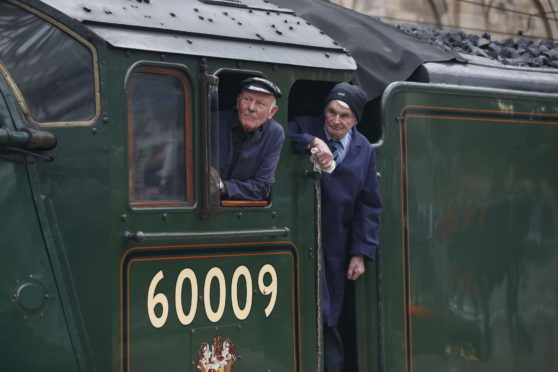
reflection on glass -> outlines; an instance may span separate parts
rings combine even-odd
[[[25,99],[33,119],[39,122],[73,122],[88,121],[94,118],[96,112],[94,68],[92,54],[90,50],[71,36],[43,19],[15,5],[0,1],[0,59],[14,80]]]
[[[151,202],[155,201],[186,202],[185,121],[185,95],[182,83],[176,76],[162,74],[142,73],[134,73],[131,79],[130,88],[129,115],[131,115],[133,182],[131,193],[132,202]]]

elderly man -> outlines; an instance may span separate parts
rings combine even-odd
[[[275,180],[275,171],[280,155],[285,136],[281,124],[271,119],[278,110],[276,99],[281,96],[280,89],[270,81],[259,77],[252,77],[242,81],[242,89],[237,98],[236,108],[232,111],[222,112],[220,116],[220,176],[219,187],[222,198],[242,200],[264,200],[269,197],[271,186]]]
[[[310,149],[315,148],[314,155],[320,168],[331,171],[333,161],[336,168],[330,173],[324,173],[321,178],[322,206],[322,238],[324,270],[323,285],[324,345],[325,371],[342,371],[344,362],[343,344],[337,327],[342,309],[345,291],[346,279],[354,281],[365,272],[364,261],[374,259],[379,240],[381,202],[376,170],[375,152],[366,138],[355,129],[360,120],[367,100],[366,94],[361,88],[345,83],[338,83],[331,91],[326,99],[323,115],[318,117],[296,117],[289,122],[289,133],[295,151],[299,153],[308,153]]]

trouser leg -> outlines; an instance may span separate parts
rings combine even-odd
[[[325,372],[342,372],[344,365],[344,350],[342,341],[341,336],[336,326],[332,327],[324,327],[324,368]]]

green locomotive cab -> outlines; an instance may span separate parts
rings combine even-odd
[[[0,0],[0,189],[2,262],[0,266],[0,371],[323,371],[320,244],[320,179],[307,157],[293,154],[286,121],[296,116],[321,114],[326,96],[336,82],[358,80],[357,65],[372,69],[389,59],[357,61],[338,43],[292,11],[260,0]],[[347,370],[377,372],[557,370],[558,360],[554,351],[558,333],[558,278],[554,270],[558,259],[558,181],[553,163],[558,154],[558,75],[553,71],[508,67],[472,57],[467,62],[423,63],[410,77],[404,75],[367,104],[360,130],[376,150],[383,202],[381,244],[376,261],[366,262],[366,276],[355,283],[351,313],[343,318],[356,335],[349,343]],[[264,200],[224,200],[218,191],[213,171],[219,168],[219,112],[234,109],[243,79],[260,76],[275,82],[283,93],[275,118],[286,133],[270,196]],[[373,44],[390,58],[394,47]]]
[[[29,149],[2,146],[1,174],[10,180],[0,202],[6,212],[1,236],[6,256],[0,276],[5,295],[2,304],[3,329],[11,338],[3,337],[2,366],[12,370],[119,370],[123,371],[184,370],[316,370],[320,365],[315,235],[314,177],[305,173],[309,165],[291,153],[288,141],[284,144],[270,199],[261,201],[221,201],[211,179],[211,167],[218,169],[218,111],[233,109],[242,79],[255,75],[275,81],[284,93],[276,119],[284,126],[292,112],[304,112],[308,105],[319,106],[327,90],[312,96],[315,89],[350,79],[356,66],[351,56],[326,35],[288,10],[259,1],[95,1],[0,1],[1,134],[30,128],[45,135],[58,145]]]

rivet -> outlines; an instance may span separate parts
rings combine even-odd
[[[167,60],[166,59],[166,58],[165,54],[161,54],[160,56],[160,60],[163,61]]]
[[[110,118],[106,115],[104,115],[102,119],[102,122],[106,124],[107,122],[108,124],[109,119]]]
[[[293,27],[291,26],[288,27],[290,28],[288,29],[293,30]]]
[[[125,214],[121,215],[121,220],[122,222],[126,222],[127,220],[127,216],[128,215]]]
[[[92,129],[91,127],[91,133],[92,135],[96,135],[97,133],[97,128],[93,127]]]
[[[226,12],[223,12],[223,15],[228,16],[228,12],[224,11]]]
[[[209,18],[208,20],[209,22],[213,22],[213,19]]]
[[[175,13],[170,12],[172,13],[169,14],[173,17],[176,17]]]
[[[195,13],[196,12],[199,12],[199,9],[198,8],[194,8]]]
[[[192,44],[192,41],[189,39],[187,39],[187,43]]]
[[[91,8],[87,7],[85,7],[84,5],[83,10],[87,12],[91,12]]]
[[[273,211],[272,213],[272,217],[275,218],[277,217],[277,211]]]
[[[168,216],[167,213],[163,213],[162,212],[161,217],[163,221],[167,221]]]
[[[326,34],[322,31],[320,31],[320,34],[322,35]]]
[[[327,53],[325,53],[325,56],[328,58],[331,56]]]
[[[243,215],[242,212],[238,212],[237,214],[237,218],[240,219],[244,216]]]
[[[241,26],[243,24],[241,22],[237,22],[237,24]]]
[[[276,30],[276,32],[278,35],[282,35],[282,32],[278,30]]]
[[[273,28],[277,27],[273,24],[270,26]]]
[[[200,21],[201,20],[204,20],[204,17],[203,16],[199,16]]]
[[[113,13],[109,10],[107,9],[106,8],[105,13],[109,15]]]

